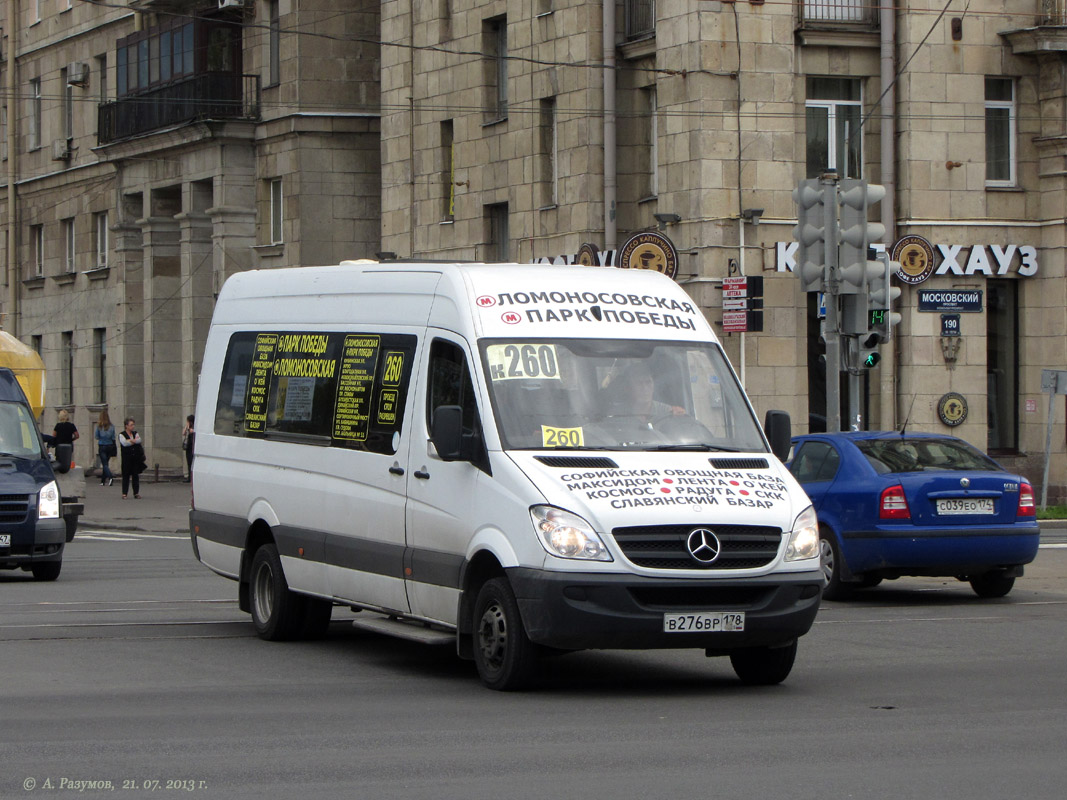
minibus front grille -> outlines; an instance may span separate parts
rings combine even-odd
[[[759,607],[765,605],[769,597],[775,592],[775,587],[733,585],[724,587],[714,586],[680,586],[631,587],[629,591],[635,602],[643,608],[654,611],[691,609],[695,610],[741,608]]]
[[[6,494],[0,496],[0,523],[5,524],[14,524],[23,522],[28,516],[30,504],[28,494]]]
[[[612,534],[626,558],[635,565],[648,568],[674,570],[686,569],[731,570],[759,568],[773,562],[782,540],[782,529],[770,526],[738,525],[718,525],[704,524],[637,526],[613,529]],[[713,532],[718,545],[718,556],[709,562],[699,560],[690,553],[687,544],[691,533],[698,528]]]
[[[769,469],[768,460],[764,458],[710,458],[709,461],[714,468],[727,470],[756,469]]]
[[[619,465],[611,459],[604,457],[553,456],[535,456],[534,459],[550,467],[580,469],[617,469]]]

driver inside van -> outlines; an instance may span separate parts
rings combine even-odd
[[[680,416],[686,413],[684,408],[668,404],[655,399],[655,381],[651,371],[646,363],[638,362],[627,368],[613,379],[607,387],[608,397],[608,416],[625,417],[634,417],[651,428],[656,420],[672,416]]]

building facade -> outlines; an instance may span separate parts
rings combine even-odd
[[[442,0],[426,2],[382,2],[382,40],[399,45],[382,51],[382,248],[404,257],[533,261],[571,259],[585,242],[611,253],[640,231],[662,231],[679,250],[678,276],[716,326],[723,322],[723,278],[740,275],[764,277],[763,332],[722,335],[758,411],[784,407],[800,431],[821,424],[827,411],[817,294],[805,295],[795,274],[796,183],[828,171],[886,186],[886,197],[870,215],[886,227],[885,245],[905,261],[894,339],[880,348],[880,366],[857,374],[859,427],[907,428],[958,434],[1042,485],[1050,400],[1053,404],[1049,499],[1064,499],[1064,398],[1042,391],[1042,372],[1067,366],[1064,242],[1065,71],[1062,7],[1030,0],[971,4],[971,12],[834,0],[777,3],[700,0],[537,0]]]
[[[869,215],[887,228],[883,243],[904,264],[899,322],[876,367],[853,376],[857,426],[953,432],[1042,484],[1049,441],[1049,501],[1067,497],[1064,400],[1042,389],[1044,371],[1067,369],[1067,283],[1065,277],[1067,51],[1062,0],[982,0],[966,9],[871,5],[860,0],[805,0],[789,3],[684,0],[357,0],[340,8],[315,0],[138,0],[101,6],[72,0],[10,0],[3,7],[4,153],[4,327],[41,351],[49,370],[51,407],[71,407],[85,432],[99,407],[143,421],[154,462],[178,469],[181,421],[193,406],[199,361],[214,296],[229,273],[250,268],[331,263],[359,257],[547,261],[572,259],[588,243],[609,263],[632,235],[655,230],[678,250],[676,275],[716,326],[723,323],[723,279],[737,276],[764,277],[762,332],[723,332],[724,344],[759,412],[783,407],[799,432],[825,423],[827,390],[818,295],[804,292],[796,275],[796,184],[828,172],[886,186],[886,197]]]
[[[3,5],[3,133],[6,187],[0,196],[5,242],[4,328],[40,351],[48,370],[48,405],[41,428],[50,431],[57,408],[68,408],[83,435],[76,449],[77,462],[93,463],[93,427],[103,407],[115,422],[132,415],[145,438],[151,464],[175,473],[182,468],[181,431],[185,416],[193,411],[200,360],[215,296],[227,276],[241,270],[372,257],[378,247],[380,202],[378,8],[374,2],[351,2],[342,11],[321,0],[140,0],[100,5],[72,0],[12,0]]]

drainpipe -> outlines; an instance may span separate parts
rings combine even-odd
[[[895,38],[895,12],[893,4],[885,0],[880,7],[880,50],[882,103],[881,140],[881,182],[886,191],[880,210],[882,223],[886,229],[885,242],[888,247],[896,240],[895,202],[896,120],[895,79],[896,75],[894,46]],[[895,430],[898,411],[896,344],[896,336],[883,345],[880,392],[881,401],[880,428],[884,430]]]
[[[18,301],[18,277],[16,240],[17,226],[17,201],[16,194],[17,172],[16,135],[18,120],[18,111],[15,105],[16,91],[16,73],[19,9],[18,0],[9,0],[7,20],[9,25],[5,81],[7,116],[7,217],[6,221],[7,243],[7,284],[8,293],[6,309],[8,319],[7,330],[17,338],[19,326]]]
[[[604,142],[604,246],[607,251],[615,250],[617,245],[616,199],[617,192],[616,139],[616,93],[615,18],[616,4],[615,0],[603,0],[603,64],[604,120],[603,124]]]

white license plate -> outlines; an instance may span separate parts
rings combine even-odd
[[[992,498],[976,498],[974,499],[940,499],[936,501],[937,515],[994,515],[994,502]]]
[[[663,619],[663,630],[667,633],[700,632],[739,632],[744,631],[745,616],[744,612],[699,612],[695,613],[665,613]]]
[[[11,546],[11,534],[0,534],[0,547],[7,548]]]

